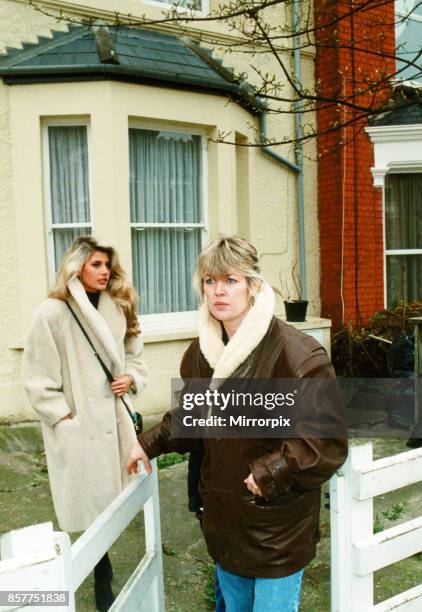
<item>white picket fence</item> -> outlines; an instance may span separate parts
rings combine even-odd
[[[53,610],[75,612],[75,592],[101,558],[126,528],[143,506],[144,512],[146,550],[145,554],[114,602],[110,612],[164,612],[164,593],[157,468],[156,461],[152,461],[153,473],[148,477],[145,472],[134,478],[130,484],[106,509],[72,546],[67,533],[53,531],[52,523],[35,525],[8,533],[1,537],[0,591],[69,591],[69,606],[53,606]],[[20,610],[23,606],[15,605],[0,606],[0,610]],[[40,607],[25,606],[25,610],[40,610]]]
[[[373,461],[372,456],[372,444],[368,443],[360,446],[352,447],[347,461],[330,483],[331,517],[331,556],[332,575],[331,584],[331,612],[420,612],[422,608],[422,584],[375,605],[373,590],[373,573],[383,568],[422,551],[422,516],[375,534],[373,532],[373,498],[408,485],[422,481],[422,448]]]
[[[116,540],[143,506],[144,510],[146,553],[114,602],[110,612],[164,612],[164,598],[157,469],[154,461],[152,475],[140,474],[97,519],[72,546],[66,533],[53,531],[52,523],[32,526],[6,534],[1,538],[0,591],[70,591],[69,607],[53,607],[59,612],[75,612],[75,592],[99,560]],[[330,485],[331,509],[331,612],[420,612],[422,608],[422,584],[375,605],[373,590],[373,572],[422,551],[422,515],[409,521],[376,534],[373,533],[373,497],[422,481],[422,448],[374,461],[372,457],[372,443],[359,446],[352,447],[347,461],[332,479]],[[20,605],[0,606],[0,611],[24,609]],[[39,610],[39,607],[25,606],[25,610]]]

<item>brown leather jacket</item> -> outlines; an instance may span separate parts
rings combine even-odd
[[[201,493],[204,503],[203,530],[210,556],[227,570],[240,575],[254,577],[279,577],[289,575],[301,569],[314,558],[319,537],[320,487],[342,465],[347,455],[347,437],[332,438],[284,439],[204,439],[204,457],[201,470]],[[331,378],[335,376],[325,350],[312,338],[287,325],[274,317],[265,336],[254,352],[253,378]],[[194,448],[196,441],[171,437],[171,413],[167,413],[160,424],[140,436],[139,440],[149,457],[172,451],[185,452]],[[200,350],[198,340],[194,340],[184,355],[181,367],[182,378],[210,378],[213,372]],[[242,481],[252,472],[265,497],[256,499]],[[343,409],[340,401],[333,409],[340,425],[344,423]]]

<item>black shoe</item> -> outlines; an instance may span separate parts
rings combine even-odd
[[[95,591],[95,597],[97,610],[100,612],[107,612],[113,603],[115,598],[111,588],[111,582],[113,575],[113,571],[108,554],[106,553],[97,564],[94,569]]]
[[[100,581],[95,578],[95,595],[96,607],[99,612],[107,612],[112,605],[115,599],[114,595],[112,591],[110,582]]]
[[[406,444],[407,447],[412,448],[417,448],[422,447],[422,438],[411,438],[413,437],[409,438]]]

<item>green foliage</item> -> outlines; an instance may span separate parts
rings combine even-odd
[[[409,304],[400,303],[397,307],[389,310],[384,310],[374,313],[366,325],[354,327],[350,324],[333,334],[331,341],[332,355],[332,362],[337,375],[346,377],[367,378],[388,378],[390,374],[387,365],[387,352],[391,345],[388,341],[393,341],[403,331],[409,332],[414,330],[414,326],[410,319],[422,315],[422,302],[414,301]]]
[[[163,542],[162,545],[162,550],[164,555],[173,557],[176,556],[176,551],[171,547],[167,545],[167,544]]]
[[[382,512],[382,514],[387,520],[391,521],[395,521],[403,517],[404,512],[407,504],[398,502],[391,507],[391,509],[386,511]]]
[[[373,533],[375,534],[380,532],[384,530],[384,524],[381,517],[379,513],[377,513],[375,519],[373,526]]]
[[[204,602],[207,610],[215,610],[215,565],[212,563],[206,563],[203,567],[203,571],[206,582],[205,581],[204,598]]]
[[[389,509],[385,511],[376,514],[375,519],[373,526],[373,530],[374,534],[382,531],[387,528],[385,521],[393,522],[403,517],[406,507],[406,503],[397,502]]]
[[[157,462],[158,469],[161,470],[175,464],[181,463],[187,460],[189,456],[189,453],[181,454],[174,452],[158,457]]]

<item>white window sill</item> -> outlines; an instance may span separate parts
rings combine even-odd
[[[197,320],[198,311],[188,311],[190,312],[169,313],[150,315],[139,315],[138,318],[140,323],[143,341],[145,344],[150,343],[190,339],[194,338],[198,336]],[[23,350],[24,346],[24,340],[18,337],[9,339],[8,348],[14,350]]]
[[[198,333],[197,326],[197,311],[190,311],[188,312],[168,313],[149,315],[140,315],[139,319],[144,343],[164,342],[166,341],[190,339],[197,337]]]
[[[197,311],[188,311],[190,312],[169,313],[150,315],[140,315],[139,318],[142,334],[142,338],[145,344],[151,343],[190,339],[197,337],[198,333],[197,321],[198,315]],[[317,331],[331,328],[331,320],[308,316],[305,322],[297,323],[288,323],[294,327],[312,335]],[[10,341],[8,348],[15,350],[22,350],[24,346],[24,339],[17,338]],[[276,312],[276,316],[285,321],[285,316]],[[318,336],[317,340],[322,341]]]

